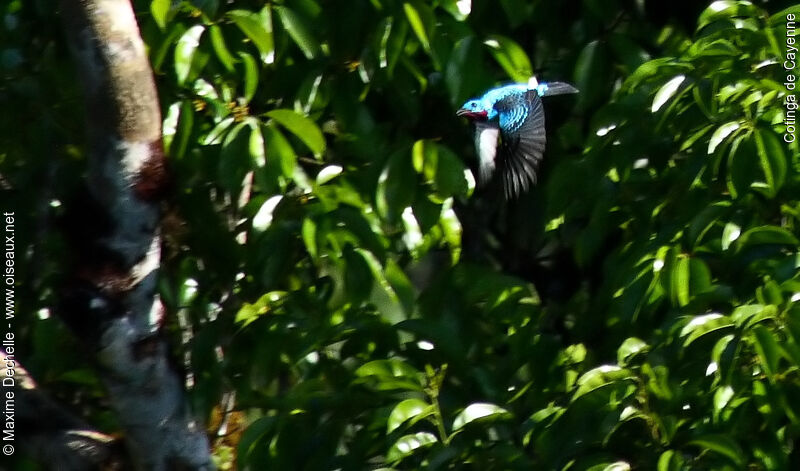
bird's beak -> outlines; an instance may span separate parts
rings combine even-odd
[[[485,120],[487,117],[487,111],[476,111],[462,108],[457,111],[455,115],[465,117],[469,119],[478,120]]]

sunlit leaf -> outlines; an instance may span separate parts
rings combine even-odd
[[[778,314],[777,307],[773,305],[751,304],[745,304],[735,308],[731,315],[732,321],[733,319],[737,326],[747,328],[765,320],[774,319]]]
[[[150,11],[153,18],[156,23],[160,29],[164,30],[165,29],[171,7],[171,0],[152,0],[150,6]]]
[[[315,155],[319,155],[324,151],[326,143],[323,135],[316,123],[308,118],[294,111],[285,109],[277,109],[266,112],[266,116],[273,119],[291,132],[301,140]]]
[[[753,329],[753,340],[757,354],[761,360],[761,364],[764,368],[765,373],[771,378],[777,373],[779,360],[781,355],[779,346],[773,333],[762,325],[756,325]]]
[[[581,375],[577,382],[577,388],[572,397],[573,401],[591,392],[608,385],[624,382],[634,379],[636,377],[628,370],[612,365],[604,365],[593,369]]]
[[[722,250],[727,250],[734,241],[740,237],[741,233],[741,227],[733,222],[728,222],[723,229],[721,242],[721,246]]]
[[[316,185],[322,185],[332,180],[343,172],[343,167],[336,165],[330,165],[325,167],[317,174],[316,179]]]
[[[276,127],[269,125],[263,127],[263,133],[266,149],[268,159],[275,159],[279,165],[281,172],[285,177],[289,178],[293,177],[297,159],[297,155],[288,141]]]
[[[283,197],[282,195],[275,195],[266,200],[261,206],[259,210],[253,218],[252,223],[255,230],[262,232],[268,229],[272,222],[275,209],[277,208]]]
[[[748,248],[761,245],[772,245],[797,246],[800,242],[792,233],[783,228],[775,226],[760,226],[749,229],[736,240],[736,250],[739,251]]]
[[[530,61],[523,48],[518,44],[509,38],[497,35],[492,35],[483,42],[489,49],[495,59],[498,63],[515,82],[526,83],[533,73]]]
[[[176,76],[178,83],[182,84],[188,79],[193,68],[197,68],[197,63],[195,58],[197,49],[200,43],[200,38],[205,30],[204,25],[194,25],[183,34],[178,41],[175,48],[175,60],[174,64]]]
[[[304,18],[299,15],[293,10],[284,6],[275,7],[277,11],[283,26],[290,36],[298,46],[307,59],[313,59],[321,54],[320,42],[314,36],[311,29]]]
[[[464,21],[470,15],[472,8],[472,0],[444,0],[442,3],[443,8],[454,17],[457,21]]]
[[[698,31],[715,21],[722,19],[727,19],[739,17],[755,16],[759,13],[755,6],[750,1],[736,0],[717,0],[703,11],[698,21]]]
[[[266,163],[266,157],[264,139],[261,131],[261,127],[259,122],[253,118],[249,118],[247,122],[251,129],[248,148],[249,150],[250,156],[255,167],[263,167]]]
[[[422,391],[423,387],[421,382],[422,374],[417,370],[404,361],[393,359],[391,360],[377,360],[364,364],[355,371],[355,375],[360,378],[374,378],[377,389],[384,390],[401,389],[405,390]]]
[[[413,419],[417,421],[434,413],[433,407],[426,402],[420,399],[407,399],[397,404],[389,415],[387,422],[387,434],[392,432],[404,423]]]
[[[427,447],[438,441],[436,437],[432,434],[427,432],[420,432],[412,435],[406,435],[402,437],[391,447],[386,456],[387,461],[392,462],[400,460],[414,453],[418,449]]]
[[[239,54],[241,58],[244,69],[244,86],[243,95],[246,104],[252,99],[256,92],[259,77],[257,64],[254,58],[249,54],[241,51]]]
[[[274,46],[273,42],[271,12],[270,7],[268,4],[260,13],[244,10],[231,10],[226,13],[239,28],[253,43],[259,51],[262,62],[269,64],[274,61]]]
[[[657,471],[680,471],[685,468],[683,468],[683,460],[681,459],[681,455],[674,450],[668,450],[663,452],[659,458],[657,466]]]
[[[418,40],[427,51],[431,51],[430,42],[430,34],[433,26],[432,15],[427,6],[418,3],[404,2],[403,7],[407,19]]]
[[[683,327],[680,333],[681,338],[685,336],[683,346],[689,346],[696,340],[708,334],[728,329],[734,325],[731,319],[718,313],[710,313],[701,315],[695,316]]]
[[[212,46],[218,59],[228,71],[234,71],[234,59],[227,47],[220,27],[216,25],[210,25],[209,30]]]
[[[662,86],[656,94],[651,107],[651,111],[654,113],[658,111],[678,90],[680,86],[684,81],[686,77],[683,75],[678,75]]]
[[[754,136],[760,164],[765,176],[769,196],[774,197],[784,184],[787,173],[787,159],[784,152],[784,146],[779,140],[773,131],[765,130],[755,130]]]
[[[722,125],[713,133],[709,141],[707,154],[712,154],[721,143],[726,138],[740,127],[740,122],[733,121]]]
[[[453,424],[453,430],[455,431],[476,420],[490,418],[500,418],[509,417],[510,413],[506,410],[496,405],[487,403],[473,403],[468,406],[460,413],[455,417]]]
[[[631,358],[648,349],[648,345],[641,339],[634,337],[630,337],[624,341],[617,351],[617,356],[618,364],[623,366],[626,365]]]
[[[689,445],[700,447],[702,449],[714,452],[726,457],[732,461],[735,465],[740,466],[744,465],[745,460],[743,452],[741,448],[730,436],[719,434],[717,435],[706,435],[689,441]]]

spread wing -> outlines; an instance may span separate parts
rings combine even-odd
[[[510,199],[518,196],[537,181],[537,170],[542,158],[546,141],[544,112],[541,99],[535,89],[524,92],[511,94],[494,103],[499,116],[500,140],[500,154],[499,165],[501,169],[505,196]]]
[[[579,93],[578,89],[567,83],[561,82],[551,82],[547,83],[539,84],[540,95],[544,97],[549,96]]]

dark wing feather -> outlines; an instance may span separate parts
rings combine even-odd
[[[498,101],[495,106],[500,118],[501,141],[500,146],[500,164],[505,195],[507,199],[515,198],[528,189],[532,185],[536,183],[537,177],[536,173],[544,152],[546,140],[545,129],[545,118],[541,100],[535,90],[531,90],[524,93],[518,93],[510,95]]]
[[[579,93],[578,89],[569,84],[562,82],[550,82],[545,84],[547,87],[544,92],[542,96],[549,96]]]

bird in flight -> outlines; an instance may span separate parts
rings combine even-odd
[[[490,179],[496,167],[500,167],[506,199],[516,198],[537,180],[537,170],[543,155],[546,141],[544,112],[541,97],[565,94],[578,93],[577,89],[564,82],[539,83],[533,76],[527,84],[511,84],[489,90],[481,97],[467,101],[457,112],[457,116],[463,116],[471,120],[475,126],[474,140],[479,161],[478,174],[479,180],[483,185]]]

